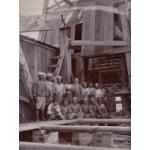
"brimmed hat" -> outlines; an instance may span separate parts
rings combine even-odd
[[[43,72],[39,71],[38,74],[39,75],[45,77],[46,77],[46,74]]]
[[[47,73],[46,76],[49,77],[53,77],[53,74],[51,73]]]

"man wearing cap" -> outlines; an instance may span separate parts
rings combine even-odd
[[[74,96],[76,96],[80,101],[81,96],[81,92],[82,88],[81,84],[79,82],[78,78],[75,78],[73,89],[74,91]]]
[[[63,83],[62,82],[62,77],[61,76],[57,76],[57,78],[56,82],[54,86],[54,91],[56,95],[56,100],[57,98],[59,105],[61,103],[63,95],[65,94],[65,87]]]
[[[54,83],[53,80],[53,74],[51,73],[47,73],[46,76],[46,106],[48,106],[52,100],[54,88],[53,90]]]
[[[62,113],[61,110],[60,106],[57,100],[55,98],[56,98],[54,95],[54,98],[51,103],[49,104],[47,112],[48,118],[50,120],[56,120],[57,119],[64,120],[65,118]]]
[[[41,120],[40,119],[39,114],[41,110],[41,114],[42,120],[45,120],[45,109],[46,99],[45,97],[46,93],[45,78],[46,76],[44,72],[38,72],[38,81],[36,81],[33,85],[33,96],[35,97],[36,101],[36,113],[37,121]]]

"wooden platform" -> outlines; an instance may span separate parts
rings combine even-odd
[[[57,125],[55,126],[60,125],[65,125],[75,123],[79,121],[78,119],[74,120],[63,120],[49,121],[43,121],[28,123],[21,123],[19,126],[19,132],[27,131],[30,130],[37,129],[41,127],[47,127],[49,125]]]
[[[19,132],[27,131],[30,130],[37,129],[41,127],[47,127],[51,125],[68,125],[76,123],[82,124],[86,124],[91,123],[91,124],[100,123],[109,123],[107,124],[111,123],[114,124],[112,123],[119,124],[125,124],[130,125],[131,120],[129,119],[76,119],[74,120],[63,120],[47,121],[34,122],[30,123],[21,123],[19,127]]]

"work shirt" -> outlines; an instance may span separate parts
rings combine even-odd
[[[47,114],[52,115],[50,114],[55,114],[56,113],[61,114],[60,104],[59,106],[59,104],[55,105],[52,103],[48,106]]]
[[[78,104],[70,104],[69,107],[69,112],[72,113],[81,113],[82,111],[81,106]]]
[[[89,88],[86,88],[87,95],[90,96],[94,95],[95,91],[96,90],[92,87],[87,87]]]
[[[87,104],[82,104],[81,106],[83,114],[84,113],[89,113],[89,105]]]
[[[63,95],[64,93],[65,95],[65,87],[63,83],[55,83],[54,87],[54,91],[57,96],[62,97]]]
[[[102,93],[101,89],[95,89],[95,98],[99,98],[102,97]]]
[[[38,80],[37,82],[33,83],[33,87],[32,88],[33,92],[33,96],[37,96],[36,97],[38,96],[41,97],[45,97],[46,95],[46,86],[45,81],[40,81]]]
[[[54,88],[54,83],[50,81],[46,81],[46,95],[49,96],[53,96]]]
[[[81,85],[79,84],[74,84],[73,87],[74,95],[78,98],[80,99],[81,95]]]
[[[65,84],[65,90],[68,91],[72,91],[73,89],[73,85],[71,84]]]
[[[88,96],[89,93],[88,88],[82,88],[81,93],[81,95],[82,99]]]
[[[67,114],[68,116],[69,110],[69,106],[61,106],[61,110],[62,114],[66,116]]]
[[[98,107],[100,111],[100,112],[105,113],[107,113],[107,110],[104,104],[100,104],[102,105],[98,105],[100,106]]]
[[[89,104],[89,112],[92,113],[96,113],[98,110],[98,104]]]

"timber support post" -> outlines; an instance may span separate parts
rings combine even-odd
[[[69,49],[69,40],[70,28],[69,28],[65,27],[67,28],[62,28],[59,30],[60,34],[59,35],[60,51],[64,50],[65,51],[64,56],[64,58],[62,66],[63,69],[61,70],[61,74],[66,77],[65,78],[64,80],[70,82],[72,73],[71,62],[71,51]]]

